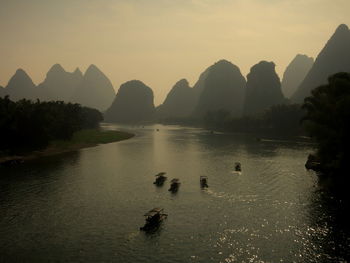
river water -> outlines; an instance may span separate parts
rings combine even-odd
[[[0,262],[198,262],[335,262],[348,260],[350,237],[348,227],[337,210],[338,201],[322,192],[318,187],[316,176],[304,168],[306,157],[312,149],[310,143],[285,140],[257,139],[253,136],[240,134],[211,133],[201,129],[160,125],[137,127],[106,125],[104,129],[122,129],[137,134],[134,138],[125,141],[103,145],[74,152],[40,159],[11,168],[0,168]],[[163,207],[168,217],[157,231],[145,233],[138,230],[144,223],[143,214],[154,207]],[[167,173],[168,179],[162,188],[153,186],[154,175],[163,171]],[[178,192],[172,195],[168,190],[171,178],[179,178],[182,184]],[[200,188],[199,178],[202,174],[208,176],[209,187],[206,191]],[[242,174],[233,174],[234,164],[238,160],[242,165]]]

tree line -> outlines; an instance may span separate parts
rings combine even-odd
[[[312,90],[311,95],[305,98],[303,104],[284,104],[272,106],[259,114],[237,118],[232,117],[230,112],[224,110],[212,111],[207,112],[203,119],[199,120],[189,118],[185,119],[177,118],[168,119],[163,122],[167,123],[171,123],[201,126],[211,130],[219,130],[237,132],[244,132],[255,133],[259,135],[263,134],[282,136],[294,136],[307,135],[311,137],[315,143],[315,153],[309,161],[318,164],[312,167],[317,173],[320,179],[327,183],[328,186],[335,186],[336,191],[345,187],[345,193],[350,182],[350,178],[347,174],[350,157],[350,73],[344,73],[340,72],[330,76],[326,85],[319,86]]]
[[[310,156],[309,161],[317,164],[310,168],[315,170],[322,181],[342,194],[346,194],[350,180],[348,173],[348,169],[350,157],[350,73],[344,73],[340,72],[330,76],[327,84],[313,89],[310,96],[305,98],[303,105],[293,104],[286,104],[273,106],[262,113],[258,115],[239,118],[232,118],[228,112],[224,111],[208,112],[203,121],[204,125],[208,128],[212,128],[242,132],[272,133],[276,135],[308,135],[315,141],[315,154]]]
[[[200,123],[194,122],[190,119],[184,120],[174,120],[180,123],[202,125],[210,129],[217,129],[242,132],[272,133],[278,135],[295,135],[308,134],[316,143],[315,160],[320,163],[317,169],[320,177],[325,178],[340,185],[346,186],[349,181],[346,171],[350,157],[350,73],[338,73],[328,77],[328,84],[315,88],[309,97],[305,98],[303,105],[293,104],[275,105],[258,115],[235,118],[231,117],[229,112],[222,110],[207,113]],[[0,98],[0,152],[15,153],[22,151],[44,148],[53,140],[66,140],[71,138],[74,132],[86,128],[96,128],[103,119],[102,115],[98,110],[84,107],[78,104],[66,103],[60,101],[42,102],[38,100],[34,102],[24,99],[17,102],[11,101],[8,97]]]
[[[343,188],[347,191],[350,180],[348,173],[348,169],[350,157],[350,79],[350,73],[338,73],[328,77],[328,84],[320,86],[313,90],[310,97],[305,98],[303,106],[306,114],[303,120],[304,127],[308,133],[317,143],[315,158],[319,164],[317,168],[319,176],[337,187],[337,189]]]
[[[47,147],[50,141],[55,140],[69,140],[75,132],[87,128],[96,128],[103,119],[102,115],[98,110],[71,103],[66,103],[59,101],[42,102],[38,100],[34,101],[23,99],[16,102],[12,101],[8,96],[0,99],[0,151],[7,154],[16,154],[25,151],[30,151],[40,149]]]
[[[300,122],[305,113],[300,104],[281,104],[279,105],[275,105],[260,113],[255,115],[245,116],[238,118],[232,117],[228,111],[223,110],[207,112],[202,121],[204,126],[209,129],[218,129],[235,132],[245,132],[263,134],[279,135],[280,136],[302,135],[305,133],[300,124]]]

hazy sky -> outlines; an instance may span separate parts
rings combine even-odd
[[[89,64],[95,64],[111,79],[116,91],[123,82],[133,79],[139,79],[152,88],[155,94],[155,104],[161,103],[170,89],[178,79],[187,78],[192,86],[202,71],[216,61],[224,58],[239,66],[244,76],[248,73],[251,66],[262,60],[275,61],[280,78],[286,66],[297,53],[305,54],[315,57],[339,24],[344,23],[350,25],[350,0],[58,0],[0,0],[0,85],[5,86],[17,68],[21,67],[30,75],[35,83],[39,84],[44,78],[49,68],[56,63],[60,63],[67,71],[72,71],[79,66],[83,72]]]

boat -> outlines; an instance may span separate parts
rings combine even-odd
[[[160,225],[163,220],[167,218],[167,214],[163,213],[164,209],[160,208],[154,208],[148,212],[145,215],[144,213],[145,219],[146,221],[144,226],[139,228],[143,231],[148,231],[156,229]]]
[[[156,175],[155,176],[156,178],[154,182],[152,183],[158,186],[162,186],[167,178],[165,175],[167,173],[163,172],[161,172]]]
[[[235,164],[235,171],[237,172],[241,172],[242,171],[241,167],[241,163],[237,162]]]
[[[168,191],[171,191],[173,193],[177,192],[179,187],[181,183],[180,183],[179,179],[175,178],[171,180],[171,185]]]
[[[200,184],[202,188],[207,188],[208,186],[208,177],[206,176],[200,176]]]

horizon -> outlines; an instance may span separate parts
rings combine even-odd
[[[31,2],[2,0],[0,27],[3,34],[0,70],[0,85],[5,86],[18,68],[24,69],[36,85],[42,82],[51,66],[58,63],[67,71],[73,72],[78,66],[83,73],[91,63],[95,65],[111,80],[116,93],[122,83],[134,79],[141,80],[154,91],[154,105],[161,105],[170,90],[177,81],[185,77],[192,87],[202,72],[209,66],[222,59],[228,60],[239,67],[245,78],[249,72],[250,68],[261,60],[272,61],[276,64],[276,70],[281,80],[286,67],[297,54],[304,54],[315,59],[333,33],[340,24],[350,24],[350,19],[345,11],[350,9],[350,3],[344,0],[332,1],[326,0],[302,2],[303,1],[281,0],[268,1],[264,0],[235,1],[219,0],[214,2],[206,1],[132,1],[90,1],[88,5],[83,1],[53,3],[37,0]]]

